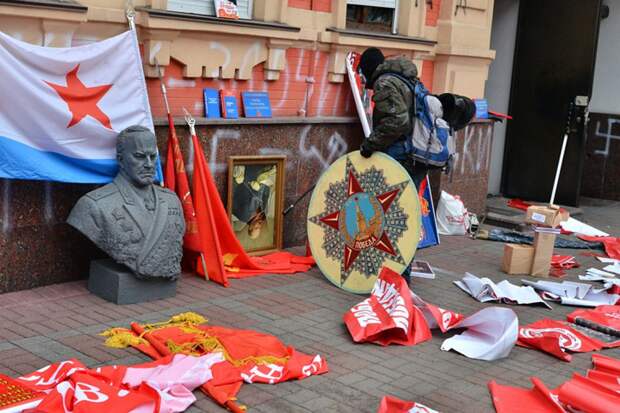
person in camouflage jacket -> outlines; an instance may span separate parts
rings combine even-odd
[[[412,122],[410,110],[415,100],[408,86],[398,77],[386,75],[390,73],[396,73],[414,82],[418,81],[418,73],[416,65],[408,59],[403,57],[385,59],[380,50],[375,48],[369,48],[363,54],[360,61],[360,67],[366,80],[366,88],[373,89],[374,93],[372,99],[374,103],[373,116],[373,128],[370,136],[363,141],[360,150],[363,156],[370,157],[373,151],[388,152],[391,146],[405,140],[407,135],[411,133]],[[425,163],[416,162],[404,152],[401,156],[394,156],[409,173],[416,186],[425,178],[429,168]]]

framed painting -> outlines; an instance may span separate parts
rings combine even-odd
[[[227,210],[230,222],[237,237],[245,251],[253,255],[258,255],[282,249],[282,231],[285,172],[286,156],[230,156],[228,160],[228,183]]]

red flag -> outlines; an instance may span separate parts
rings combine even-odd
[[[587,352],[600,350],[604,347],[604,343],[588,336],[570,327],[565,323],[556,320],[544,319],[528,325],[519,329],[519,336],[517,344],[524,347],[536,349],[549,353],[562,360],[567,361],[571,361],[572,357],[567,351],[576,352]]]
[[[355,342],[371,342],[385,346],[390,344],[413,345],[429,340],[432,336],[429,326],[421,310],[413,304],[411,291],[402,277],[397,273],[385,267],[381,271],[369,298],[351,308],[343,317],[346,326]]]
[[[181,201],[186,225],[183,247],[191,251],[200,252],[203,250],[198,232],[198,226],[184,162],[178,139],[176,133],[172,116],[168,113],[169,130],[168,139],[168,147],[164,175],[164,183],[167,188],[176,193]]]
[[[533,413],[566,413],[566,411],[557,401],[557,394],[551,391],[535,376],[530,379],[535,386],[529,390],[511,386],[501,385],[492,380],[488,385],[494,406],[497,413],[520,413],[524,412]]]
[[[600,383],[577,374],[573,374],[573,378],[563,384],[559,389],[559,398],[562,403],[571,407],[571,411],[579,411],[591,413],[614,413],[620,411],[620,394]]]
[[[603,243],[606,253],[608,257],[616,259],[620,259],[620,238],[612,237],[597,237],[591,236],[579,235],[578,237],[584,241],[593,242],[598,242]]]
[[[409,401],[405,401],[394,397],[388,396],[384,396],[381,401],[377,413],[438,413],[437,411],[418,403]]]
[[[314,264],[314,260],[310,257],[300,257],[287,252],[279,252],[259,257],[251,257],[246,253],[235,235],[197,137],[192,134],[192,143],[194,147],[194,170],[193,191],[198,227],[203,245],[207,246],[204,252],[207,270],[209,278],[225,286],[228,286],[228,278],[243,278],[259,274],[288,274],[307,271]],[[204,275],[203,267],[199,264],[196,269],[199,274]]]
[[[103,334],[109,337],[105,344],[112,347],[121,348],[130,345],[155,359],[177,353],[188,353],[211,357],[217,355],[222,360],[211,367],[212,379],[200,388],[217,402],[236,412],[241,412],[242,408],[237,403],[235,397],[243,383],[262,383],[273,384],[295,379],[301,380],[313,375],[318,375],[328,372],[327,362],[319,355],[308,355],[298,352],[292,346],[287,346],[274,336],[250,330],[240,330],[208,325],[203,317],[194,313],[185,313],[173,317],[166,322],[143,326],[136,323],[131,324],[131,331],[120,328],[112,329]]]

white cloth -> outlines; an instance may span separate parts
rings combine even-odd
[[[479,311],[468,317],[456,326],[459,328],[468,328],[462,334],[451,337],[442,343],[441,349],[445,351],[454,350],[470,358],[491,361],[507,357],[517,341],[518,335],[518,317],[511,309],[498,307],[490,307]]]
[[[600,237],[606,237],[610,235],[591,226],[571,217],[569,219],[560,223],[561,228],[567,231],[582,235]]]
[[[498,301],[521,304],[542,304],[551,308],[536,292],[532,287],[526,286],[517,286],[505,280],[497,284],[487,278],[480,278],[470,273],[466,273],[465,277],[459,281],[454,281],[454,283],[477,300],[481,302]]]
[[[588,284],[565,281],[561,283],[546,281],[540,281],[534,282],[526,280],[522,280],[523,283],[530,286],[539,291],[544,291],[543,298],[552,300],[559,301],[564,305],[595,307],[599,305],[614,305],[620,299],[620,295],[607,293],[605,288],[599,289],[595,289],[592,285]]]

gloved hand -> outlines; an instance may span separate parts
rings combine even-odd
[[[369,158],[372,154],[374,150],[374,149],[371,143],[368,139],[364,139],[360,147],[360,151],[361,155],[365,158]]]

